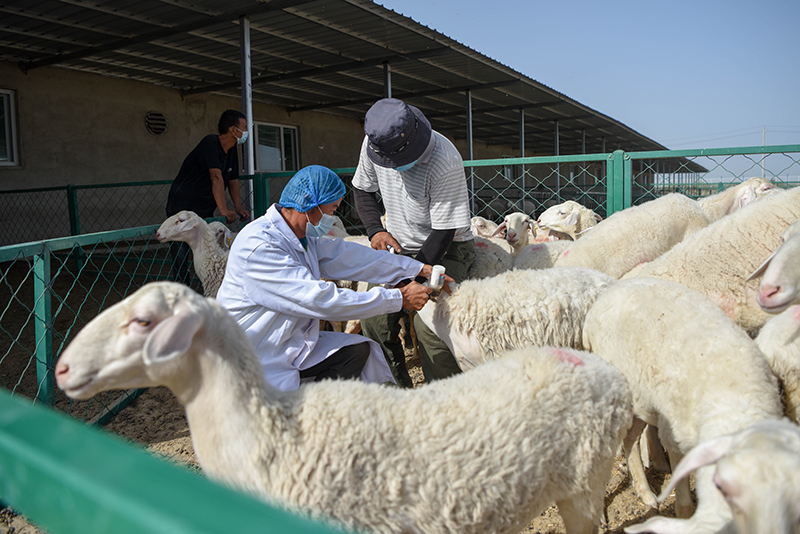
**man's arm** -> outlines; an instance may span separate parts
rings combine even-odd
[[[212,192],[219,211],[221,215],[226,217],[228,223],[234,222],[237,218],[237,213],[228,209],[225,199],[225,190],[224,181],[220,169],[212,168],[209,171],[210,177],[212,184]]]
[[[228,187],[232,200],[234,204],[234,208],[236,212],[239,216],[240,220],[244,220],[248,219],[250,215],[248,211],[241,204],[240,192],[238,179],[231,179],[229,182]]]
[[[378,250],[388,250],[387,246],[392,246],[398,254],[402,252],[400,245],[396,240],[383,226],[380,219],[381,216],[377,198],[377,193],[364,191],[354,187],[354,199],[359,217],[364,225],[371,244],[372,248]]]
[[[452,243],[456,229],[447,229],[445,230],[433,230],[421,247],[415,258],[423,264],[434,265],[439,263]],[[418,276],[415,280],[421,283],[427,279],[423,276]]]

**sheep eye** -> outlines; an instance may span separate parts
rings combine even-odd
[[[135,322],[139,325],[145,327],[149,326],[152,322],[152,321],[145,319],[134,319],[134,323]]]

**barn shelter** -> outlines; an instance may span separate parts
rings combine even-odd
[[[72,0],[25,0],[0,5],[0,87],[4,99],[11,145],[6,164],[22,172],[2,181],[2,189],[77,183],[172,177],[184,153],[202,134],[212,131],[220,111],[228,107],[241,108],[255,121],[252,170],[287,170],[310,163],[341,166],[355,165],[364,113],[374,101],[387,95],[403,99],[423,110],[437,129],[455,141],[465,159],[647,150],[665,148],[623,124],[416,21],[367,0],[252,0],[175,2],[171,0],[76,2]],[[71,162],[63,155],[81,152],[97,162]]]

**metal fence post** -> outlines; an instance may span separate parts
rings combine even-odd
[[[265,214],[269,206],[269,187],[268,178],[263,174],[253,174],[253,201],[254,209],[253,220]]]
[[[632,163],[630,155],[621,150],[617,150],[608,155],[606,179],[607,199],[607,217],[616,212],[631,206],[632,202]]]
[[[35,352],[36,356],[37,398],[48,406],[52,406],[54,402],[54,378],[53,367],[52,318],[50,289],[51,277],[50,252],[47,247],[44,243],[42,253],[33,256],[34,286]]]
[[[80,235],[80,225],[77,200],[77,190],[72,184],[68,185],[66,190],[69,216],[70,235]]]

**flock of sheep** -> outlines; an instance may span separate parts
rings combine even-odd
[[[657,516],[625,529],[630,533],[796,533],[800,527],[800,276],[800,188],[781,190],[761,178],[754,178],[699,201],[674,193],[619,212],[603,220],[573,201],[549,208],[534,221],[524,213],[509,213],[500,226],[475,218],[477,260],[470,278],[426,306],[419,315],[450,347],[465,373],[411,390],[350,381],[311,383],[292,393],[269,388],[243,331],[217,303],[171,281],[149,284],[89,322],[62,354],[55,371],[59,385],[72,398],[85,399],[107,389],[168,386],[185,407],[197,459],[208,476],[286,508],[359,531],[389,533],[517,533],[555,502],[569,534],[596,532],[603,521],[605,490],[616,453],[624,451],[634,488],[643,502],[654,508],[675,489],[677,518]],[[214,295],[220,282],[213,276],[230,238],[187,211],[164,221],[157,239],[188,241],[207,296]],[[647,484],[642,457],[661,448],[643,438],[655,435],[667,452],[673,475],[659,496]],[[694,472],[697,507],[694,511],[687,478]],[[219,255],[200,250],[217,247]]]

